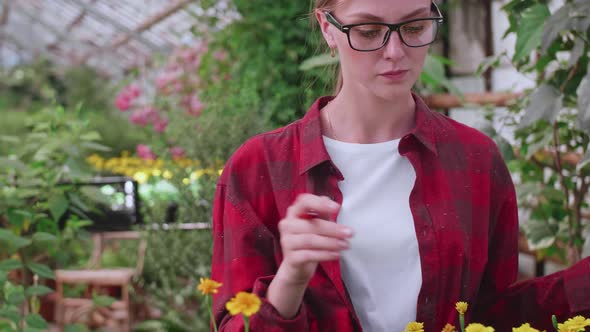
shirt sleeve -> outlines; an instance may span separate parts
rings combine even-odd
[[[232,188],[231,180],[229,184],[218,184],[215,196],[213,212],[213,245],[212,278],[223,284],[213,299],[213,308],[215,320],[220,332],[240,331],[244,329],[242,315],[231,316],[225,308],[225,303],[239,291],[252,292],[260,297],[262,304],[259,311],[250,318],[250,331],[286,332],[299,332],[309,330],[307,314],[307,310],[304,303],[295,318],[289,319],[283,318],[266,298],[266,292],[277,268],[274,257],[278,244],[275,238],[260,220],[251,206],[244,197],[239,197],[238,188]]]
[[[490,234],[490,245],[488,263],[478,298],[478,304],[474,309],[474,321],[485,322],[499,331],[509,331],[527,322],[537,329],[553,330],[551,317],[554,313],[560,322],[577,315],[590,315],[590,258],[587,258],[564,270],[544,277],[534,278],[515,283],[518,267],[518,213],[516,197],[513,184],[509,180],[510,184],[501,197],[505,197],[502,201],[495,220],[491,221]],[[503,163],[500,173],[510,176],[508,171]]]

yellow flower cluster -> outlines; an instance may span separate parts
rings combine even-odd
[[[150,177],[161,177],[165,179],[171,179],[175,174],[170,170],[165,168],[166,163],[163,159],[147,160],[130,156],[128,152],[123,152],[121,156],[108,159],[106,159],[97,154],[91,154],[85,161],[99,171],[106,171],[115,174],[131,177],[140,183],[144,183],[148,181]],[[180,169],[188,170],[182,181],[186,186],[205,174],[216,175],[221,174],[222,167],[221,162],[218,169],[209,168],[207,169],[201,169],[198,161],[191,160],[187,158],[175,158],[170,165]]]
[[[260,298],[255,294],[244,292],[238,292],[235,296],[226,303],[226,308],[231,315],[242,315],[247,332],[249,318],[260,310],[261,302]],[[590,326],[590,320],[582,316],[576,316],[563,323],[558,324],[558,332],[584,332],[586,327]],[[202,295],[207,296],[218,293],[218,289],[222,286],[222,284],[208,278],[201,278],[198,288]],[[465,327],[463,319],[461,322],[461,332],[495,332],[494,328],[477,323],[472,323]],[[424,332],[424,324],[421,322],[410,322],[405,328],[403,332]],[[511,332],[541,332],[531,326],[528,322],[517,328],[513,328]],[[462,319],[468,308],[467,302],[457,302],[455,308]],[[455,327],[447,323],[441,332],[456,332]],[[212,310],[210,310],[212,321],[213,319]],[[215,322],[213,320],[213,324],[216,330]]]
[[[245,331],[249,332],[249,318],[258,312],[262,303],[260,299],[256,294],[245,292],[238,292],[235,296],[226,303],[226,308],[232,316],[241,314],[244,321]],[[201,293],[203,295],[208,299],[210,295],[218,293],[218,289],[222,286],[222,284],[208,278],[201,278],[200,283],[197,288]],[[209,303],[209,311],[211,320],[215,331],[217,331],[217,327],[213,315],[211,306]],[[417,332],[424,332],[423,330],[421,331],[414,331]]]
[[[247,317],[249,317],[253,315],[259,311],[261,305],[261,301],[257,295],[251,293],[243,292],[238,292],[231,300],[226,303],[226,308],[230,313],[232,315],[236,315],[241,314]]]
[[[457,310],[459,314],[464,315],[468,308],[468,304],[465,302],[457,302],[456,305],[456,310]]]
[[[466,328],[466,332],[494,332],[494,330],[492,327],[488,327],[478,323],[470,323]]]
[[[455,326],[452,325],[447,323],[441,332],[455,332]]]
[[[200,283],[197,288],[204,295],[218,294],[218,290],[222,285],[222,284],[216,281],[212,280],[208,278],[200,278]]]
[[[590,319],[588,319],[582,316],[575,316],[574,318],[570,318],[565,322],[561,324],[558,324],[558,331],[561,332],[584,332],[586,327],[590,326]]]
[[[517,328],[513,328],[513,332],[542,332],[536,329],[531,327],[529,323],[526,323]]]
[[[420,322],[412,322],[408,324],[405,329],[404,332],[424,332],[424,324]]]
[[[465,327],[465,314],[468,309],[468,302],[456,302],[455,308],[459,315],[460,327],[459,332],[495,332],[494,328],[480,324],[475,322],[470,324]],[[590,319],[580,316],[576,316],[567,320],[563,323],[558,324],[555,320],[555,316],[553,316],[555,327],[558,332],[584,332],[586,328],[590,326]],[[423,323],[415,322],[411,322],[405,328],[404,332],[424,332],[424,328]],[[537,329],[531,327],[529,323],[525,323],[518,327],[512,328],[512,332],[542,332]],[[441,332],[457,332],[456,327],[447,323]]]

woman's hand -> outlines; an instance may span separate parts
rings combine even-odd
[[[267,298],[284,317],[291,317],[295,315],[300,305],[304,291],[315,271],[319,262],[335,260],[340,257],[340,252],[350,247],[348,240],[352,235],[352,230],[348,227],[336,223],[332,221],[337,215],[340,205],[326,197],[322,197],[310,194],[301,194],[288,209],[285,218],[279,222],[280,241],[283,255],[283,260],[269,288]]]
[[[338,259],[341,251],[349,247],[348,239],[352,234],[352,229],[332,222],[340,208],[339,204],[326,197],[322,197],[309,194],[301,194],[288,209],[286,216],[278,225],[283,256],[283,261],[280,268],[284,273],[281,277],[293,284],[307,284],[314,273],[319,262]]]

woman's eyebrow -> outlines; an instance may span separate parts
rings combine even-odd
[[[359,13],[354,13],[346,16],[350,19],[361,20],[367,20],[375,22],[382,22],[387,21],[383,17],[377,16],[370,13],[362,12],[357,12]],[[406,20],[422,14],[428,14],[432,11],[430,7],[423,7],[417,9],[410,13],[402,17],[400,21]]]

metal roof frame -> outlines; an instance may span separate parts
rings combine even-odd
[[[121,77],[131,68],[148,63],[154,54],[166,54],[179,45],[198,39],[190,30],[195,21],[194,16],[184,12],[208,14],[200,8],[198,0],[0,0],[0,55],[15,57],[17,53],[25,59],[44,56],[57,63],[75,66],[85,64],[95,67],[101,73],[113,77]],[[5,61],[0,61],[0,65],[7,65]],[[229,4],[228,0],[219,0]]]

